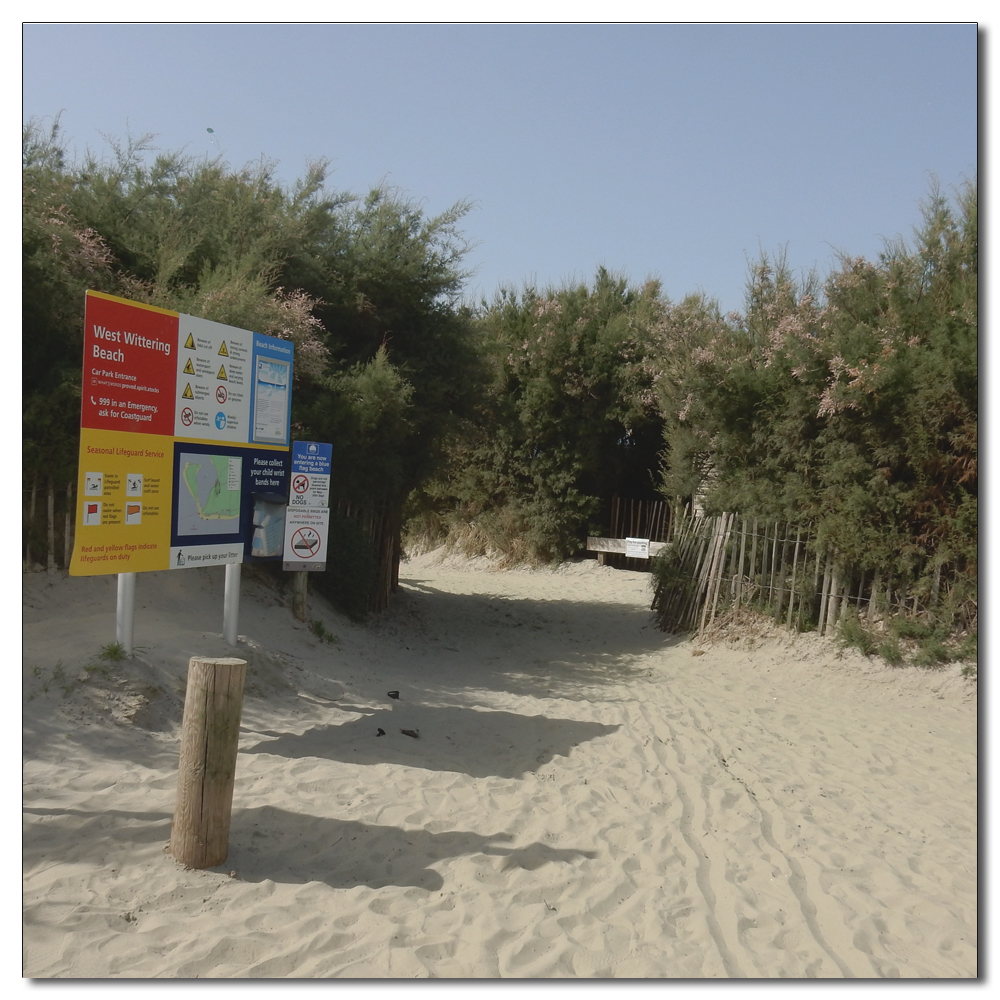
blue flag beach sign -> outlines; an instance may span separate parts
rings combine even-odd
[[[283,569],[287,571],[323,571],[326,565],[329,519],[329,490],[332,462],[332,444],[296,440],[292,445],[291,478],[288,505],[285,522]]]
[[[329,507],[329,489],[332,460],[332,445],[314,442],[294,441],[292,445],[292,479],[289,497],[289,505],[293,507]]]

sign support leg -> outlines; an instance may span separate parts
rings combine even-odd
[[[118,643],[122,648],[126,656],[131,656],[133,652],[135,594],[136,573],[118,573],[116,624],[116,638]]]
[[[241,563],[227,563],[225,569],[224,615],[223,632],[225,641],[232,646],[237,646],[241,568]]]
[[[292,606],[294,617],[298,620],[304,622],[308,619],[307,607],[308,585],[309,572],[302,571],[293,573],[292,590]]]

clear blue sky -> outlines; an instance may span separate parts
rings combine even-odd
[[[23,36],[23,118],[60,116],[71,150],[107,149],[101,136],[153,133],[160,148],[201,157],[219,152],[235,167],[263,157],[277,161],[279,178],[292,183],[312,158],[330,159],[330,188],[361,193],[382,181],[399,188],[433,214],[464,198],[474,203],[463,230],[477,246],[467,260],[477,271],[466,288],[469,298],[490,297],[501,284],[541,286],[591,278],[601,264],[638,282],[657,276],[672,299],[703,290],[726,310],[741,309],[748,261],[784,248],[794,269],[828,271],[838,252],[875,257],[887,238],[910,237],[934,174],[945,192],[977,173],[977,27],[968,25],[383,25],[27,24]]]

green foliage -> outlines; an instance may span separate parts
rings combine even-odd
[[[955,651],[957,660],[962,661],[969,661],[976,660],[978,655],[978,633],[972,632],[963,638]]]
[[[370,542],[370,534],[357,519],[337,515],[331,510],[326,571],[310,573],[310,581],[317,590],[354,621],[362,621],[369,612],[371,594],[377,582],[377,563]]]
[[[24,224],[23,231],[24,473],[54,480],[62,491],[76,475],[84,292],[90,288],[290,340],[296,344],[293,436],[335,443],[332,503],[400,510],[407,495],[427,478],[441,460],[443,442],[470,409],[481,377],[468,314],[457,302],[464,275],[460,265],[468,246],[458,227],[470,206],[461,202],[434,218],[397,192],[378,187],[365,198],[325,191],[326,163],[317,163],[291,188],[281,185],[267,160],[236,170],[223,162],[152,153],[151,137],[109,141],[108,153],[70,164],[60,142],[57,124],[47,131],[34,122],[23,131]]]
[[[936,616],[912,617],[898,616],[888,621],[888,632],[878,633],[865,626],[854,608],[847,608],[837,624],[837,639],[842,648],[856,648],[866,656],[877,654],[891,666],[898,667],[907,662],[919,667],[932,668],[954,662],[975,659],[977,651],[977,636],[973,632],[956,643],[952,637],[954,629],[952,620]]]
[[[652,559],[650,568],[655,582],[654,598],[651,609],[658,614],[658,626],[665,631],[675,633],[680,631],[688,624],[683,617],[683,612],[697,592],[697,580],[692,570],[689,557],[686,561],[675,546],[668,546]]]
[[[751,268],[744,313],[724,316],[705,295],[665,302],[655,281],[636,287],[600,268],[592,284],[501,292],[475,312],[459,304],[468,245],[459,228],[470,206],[461,202],[433,218],[397,192],[379,187],[363,197],[325,190],[326,163],[317,163],[291,188],[279,183],[268,161],[233,170],[226,163],[152,153],[150,137],[109,142],[109,154],[70,164],[60,143],[58,120],[48,131],[31,122],[22,133],[23,463],[25,480],[41,497],[24,535],[37,554],[47,490],[66,492],[76,473],[84,291],[91,288],[292,340],[296,346],[294,437],[333,442],[331,563],[316,585],[351,616],[363,617],[391,578],[404,509],[427,538],[444,535],[470,553],[492,551],[512,560],[560,560],[581,548],[586,533],[606,533],[612,495],[701,501],[706,510],[811,526],[819,551],[936,611],[931,635],[879,638],[879,653],[893,659],[906,643],[923,643],[923,660],[941,662],[945,631],[975,634],[978,556],[978,194],[975,182],[962,186],[950,201],[933,189],[913,245],[889,244],[876,263],[845,256],[826,282],[793,276],[783,255],[763,257]],[[871,654],[874,638],[848,619],[842,637]]]
[[[22,351],[23,475],[39,474],[62,485],[75,476],[79,422],[82,345],[82,309],[86,288],[108,290],[113,284],[110,252],[102,236],[74,213],[72,203],[74,181],[66,165],[57,120],[46,133],[38,123],[29,123],[22,130]]]
[[[877,650],[878,644],[876,638],[861,624],[857,611],[853,608],[848,608],[842,615],[837,626],[839,643],[844,647],[857,649],[866,656],[870,656]]]
[[[660,428],[652,391],[652,372],[647,363],[648,346],[662,309],[656,283],[630,289],[625,281],[600,268],[592,287],[570,286],[541,294],[531,287],[519,295],[505,289],[480,310],[475,326],[489,369],[489,384],[479,400],[475,415],[450,442],[447,473],[426,488],[425,505],[448,513],[463,546],[545,561],[561,559],[579,549],[589,526],[598,524],[615,491],[631,495],[654,495],[652,477],[660,445]]]
[[[902,666],[905,661],[905,656],[898,635],[889,635],[879,642],[877,648],[877,653],[885,662],[891,666],[896,667]]]
[[[388,351],[381,346],[372,360],[330,375],[320,382],[299,411],[314,431],[313,439],[331,441],[333,445],[332,465],[338,470],[335,486],[338,497],[355,500],[405,495],[411,487],[409,462],[404,445],[414,434],[413,388],[390,361]]]
[[[927,204],[914,249],[889,245],[877,263],[845,256],[821,289],[814,278],[796,281],[782,258],[762,258],[751,271],[745,315],[723,318],[699,299],[666,310],[658,394],[666,423],[665,493],[674,497],[700,497],[709,511],[737,510],[745,515],[814,526],[819,547],[860,571],[903,583],[911,595],[929,603],[943,568],[956,583],[949,598],[957,615],[960,602],[975,600],[978,536],[977,466],[978,380],[977,194],[975,184],[966,184],[950,205],[934,190]]]
[[[99,659],[109,662],[119,662],[128,658],[128,654],[123,645],[119,642],[115,641],[107,644],[101,648],[98,654]]]
[[[932,639],[923,643],[913,659],[914,665],[925,667],[935,667],[952,662],[955,658],[955,651],[947,647],[940,640]]]

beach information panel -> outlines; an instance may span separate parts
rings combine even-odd
[[[288,488],[293,345],[286,341],[88,290],[86,298],[77,524],[70,573],[79,576],[137,572],[282,558]]]

